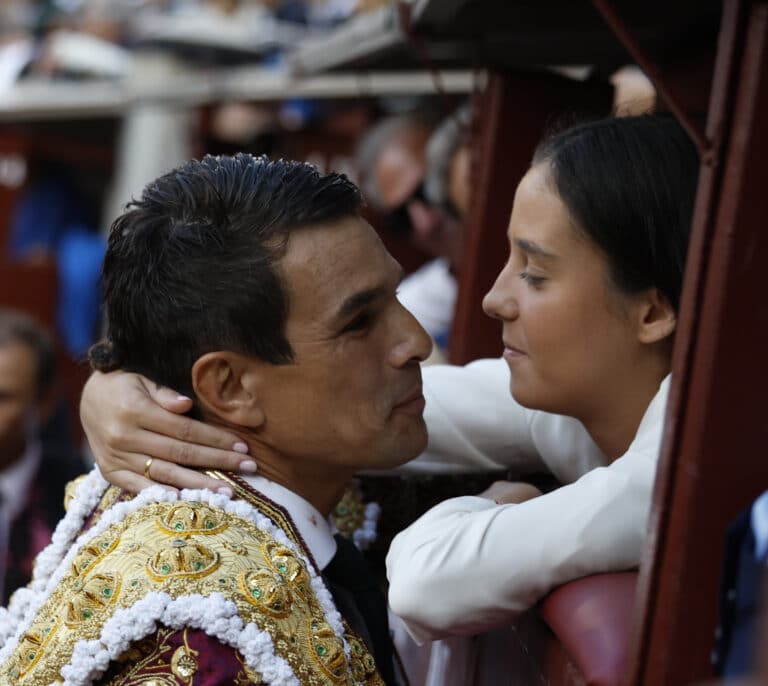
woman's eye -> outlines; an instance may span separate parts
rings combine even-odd
[[[535,288],[541,286],[546,279],[544,277],[533,275],[525,271],[519,272],[519,277],[526,282],[530,286]]]

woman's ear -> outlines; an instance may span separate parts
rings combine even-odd
[[[651,344],[659,342],[670,337],[675,331],[677,320],[677,315],[667,297],[656,288],[652,288],[642,294],[638,323],[638,338],[642,343]]]
[[[229,424],[253,429],[262,425],[264,421],[264,413],[261,404],[261,376],[258,361],[240,354],[227,351],[216,351],[204,355],[197,359],[192,368],[192,385],[202,410],[224,421]]]

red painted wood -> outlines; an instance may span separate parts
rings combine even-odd
[[[652,522],[653,533],[641,583],[641,597],[645,603],[629,682],[657,686],[690,684],[710,677],[709,656],[716,619],[717,589],[723,536],[728,522],[768,485],[768,462],[764,458],[768,429],[763,413],[762,387],[767,378],[765,356],[768,345],[768,304],[765,300],[764,276],[768,268],[768,234],[764,231],[768,208],[764,161],[768,152],[768,134],[763,126],[768,112],[768,3],[727,3],[708,130],[714,141],[712,165],[704,169],[694,220],[694,233],[681,313],[680,334],[674,364],[673,387]]]

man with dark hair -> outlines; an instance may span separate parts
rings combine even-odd
[[[419,362],[430,353],[430,338],[395,297],[402,271],[358,212],[362,201],[357,188],[342,175],[320,173],[308,165],[241,155],[193,161],[153,182],[112,226],[103,272],[108,337],[91,352],[95,368],[132,370],[189,394],[197,417],[234,431],[259,461],[259,477],[217,472],[223,492],[148,489],[132,500],[93,471],[79,486],[52,546],[40,556],[36,575],[25,594],[9,608],[5,647],[0,652],[0,681],[26,684],[66,679],[68,684],[92,683],[233,684],[399,684],[382,595],[356,549],[331,532],[327,518],[353,474],[361,468],[392,467],[417,456],[427,443]],[[144,472],[149,479],[168,465],[148,458]]]
[[[83,467],[69,455],[68,447],[42,442],[41,427],[49,415],[53,404],[51,390],[55,372],[55,357],[51,342],[44,330],[28,315],[0,308],[0,595],[4,604],[12,592],[30,580],[33,559],[49,541],[55,525],[62,515],[64,487]]]

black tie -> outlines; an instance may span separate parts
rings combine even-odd
[[[396,686],[393,657],[393,647],[388,624],[386,600],[383,593],[376,583],[373,573],[363,555],[353,543],[339,534],[336,534],[337,552],[323,571],[323,576],[327,582],[339,610],[352,627],[364,640],[373,654],[380,675],[389,686]]]

